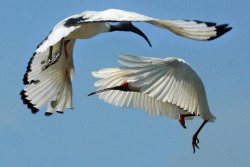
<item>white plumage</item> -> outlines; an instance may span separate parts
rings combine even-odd
[[[205,120],[214,121],[216,117],[210,112],[203,83],[197,74],[188,63],[181,59],[171,57],[164,59],[126,55],[120,55],[121,57],[118,61],[127,67],[101,69],[103,70],[91,73],[98,78],[104,78],[94,84],[97,86],[101,86],[98,90],[119,86],[126,82],[128,82],[129,91],[113,90],[102,92],[99,97],[107,102],[120,107],[134,107],[143,109],[155,115],[166,115],[172,117],[170,118],[178,119],[179,115],[183,113],[190,113],[200,117]]]
[[[156,19],[139,14],[115,9],[111,9],[100,12],[92,11],[87,11],[80,14],[71,16],[58,23],[51,32],[39,46],[38,46],[29,62],[26,72],[23,79],[23,83],[27,85],[21,92],[21,97],[24,103],[35,113],[49,103],[46,113],[48,116],[56,110],[62,113],[65,107],[68,108],[72,108],[72,88],[71,81],[74,77],[73,50],[74,44],[76,39],[87,39],[104,32],[121,31],[130,31],[142,36],[151,45],[146,36],[137,28],[130,23],[132,21],[143,21],[152,24],[161,28],[167,29],[178,35],[192,39],[204,41],[215,39],[232,29],[226,24],[218,26],[214,23],[197,21],[179,20],[162,20]],[[106,22],[122,22],[117,25],[110,25]]]
[[[128,55],[120,55],[121,59],[117,60],[126,67],[114,68],[107,68],[96,72],[92,72],[93,76],[103,79],[96,82],[95,86],[100,87],[97,91],[90,94],[89,95],[100,93],[99,98],[110,104],[120,107],[133,107],[142,109],[154,115],[164,115],[175,119],[179,119],[181,125],[185,128],[185,119],[192,119],[195,115],[205,120],[193,137],[193,148],[195,153],[195,147],[199,148],[197,144],[199,141],[197,137],[202,128],[208,121],[212,122],[216,119],[215,115],[210,112],[204,86],[201,80],[197,74],[188,63],[181,59],[172,57],[163,59]]]

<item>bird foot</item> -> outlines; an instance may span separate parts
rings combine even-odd
[[[199,144],[199,139],[197,138],[197,134],[194,134],[192,139],[193,153],[195,153],[195,147],[199,149],[198,142]]]
[[[54,57],[50,59],[49,57],[46,62],[42,61],[44,62],[41,62],[41,64],[46,64],[42,67],[42,71],[46,70],[48,67],[56,63],[59,59],[61,55],[61,52],[58,51],[58,53],[57,51]]]
[[[185,122],[184,115],[180,114],[179,117],[179,121],[182,127],[186,129]]]

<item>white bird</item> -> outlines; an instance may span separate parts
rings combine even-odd
[[[215,115],[210,112],[207,100],[205,89],[201,79],[188,63],[183,60],[178,58],[170,57],[164,59],[126,55],[120,55],[121,57],[118,61],[127,67],[113,68],[107,68],[96,72],[92,72],[93,76],[99,78],[103,78],[95,83],[95,86],[101,86],[97,91],[89,94],[88,96],[98,93],[100,93],[99,98],[110,104],[120,107],[133,107],[142,109],[154,115],[163,115],[168,116],[174,119],[179,119],[180,124],[185,128],[185,119],[191,119],[196,116],[204,120],[204,121],[193,137],[192,142],[194,154],[195,152],[195,147],[199,148],[198,145],[199,141],[197,137],[200,131],[207,122],[214,122],[216,118]]]
[[[159,27],[167,29],[178,35],[192,39],[203,41],[215,39],[227,32],[231,30],[231,26],[227,28],[228,24],[216,26],[216,23],[198,21],[180,20],[162,20],[156,19],[139,14],[115,9],[111,9],[100,12],[92,11],[87,11],[80,14],[71,16],[58,23],[49,34],[38,46],[28,64],[26,72],[23,79],[23,83],[27,86],[22,90],[20,94],[24,104],[26,104],[31,109],[32,113],[35,113],[48,104],[48,108],[45,115],[51,115],[56,110],[62,114],[65,108],[72,108],[72,87],[71,82],[74,77],[73,52],[74,43],[76,39],[87,39],[99,34],[100,33],[116,31],[130,31],[138,34],[144,38],[151,45],[147,37],[137,28],[132,25],[131,21],[141,22],[140,21],[149,23]],[[117,25],[110,25],[106,22],[122,22]]]

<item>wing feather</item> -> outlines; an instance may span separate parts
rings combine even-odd
[[[200,21],[196,20],[163,20],[157,19],[140,14],[133,12],[126,11],[115,9],[108,9],[108,10],[97,12],[84,12],[80,15],[82,15],[82,19],[79,19],[79,20],[76,25],[85,23],[94,22],[120,22],[127,21],[146,22],[154,25],[161,28],[166,29],[167,29],[178,35],[188,38],[201,41],[212,40],[218,37],[231,30],[231,27],[227,27],[228,25],[226,24],[218,26],[216,26],[216,23]]]
[[[164,59],[165,63],[165,68],[164,73],[161,78],[164,78],[161,80],[157,80],[160,82],[153,82],[149,84],[145,84],[139,85],[143,88],[140,89],[142,93],[145,93],[152,97],[156,98],[158,100],[162,100],[162,102],[166,102],[177,105],[177,106],[187,110],[188,112],[193,113],[202,117],[207,118],[212,117],[208,105],[204,86],[201,80],[194,70],[184,60],[175,58],[168,58]],[[144,78],[141,77],[146,75],[142,73],[133,73],[135,82],[148,81]],[[153,76],[155,76],[153,69],[151,77],[147,72],[147,76],[150,76],[152,81]],[[138,62],[138,67],[134,64],[138,69],[140,65]],[[132,83],[131,86],[138,86]],[[160,83],[159,85],[156,83]],[[137,79],[136,77],[137,74]]]
[[[146,94],[138,92],[134,92],[112,91],[107,91],[107,92],[100,93],[99,98],[104,100],[106,102],[114,105],[120,107],[132,107],[139,108],[145,110],[151,114],[156,115],[164,115],[177,119],[180,113],[188,113],[177,106],[173,105],[169,103],[165,103],[160,100],[157,100],[153,97],[151,97]],[[113,69],[105,69],[95,72],[91,73],[95,76],[99,76],[97,77],[102,78],[102,74],[103,74],[104,80],[108,78],[112,78],[114,80],[108,80],[111,82],[99,82],[98,80],[98,83],[102,83],[100,89],[106,88],[108,83],[109,87],[116,86],[121,84],[125,81],[127,81],[122,77],[131,74],[121,70],[120,68],[115,68]],[[110,75],[115,71],[117,72],[114,76]],[[116,74],[119,73],[119,75]]]
[[[56,107],[58,111],[63,112],[65,107],[72,108],[72,88],[71,79],[73,79],[74,75],[73,57],[72,56],[75,40],[71,40],[73,41],[68,42],[67,46],[62,47],[61,55],[59,58],[57,63],[53,64],[43,71],[41,68],[44,64],[40,63],[48,58],[47,52],[43,52],[35,55],[30,67],[31,70],[28,73],[27,78],[30,83],[23,89],[22,94],[22,100],[28,104],[28,107],[35,108],[36,111],[42,109],[46,105],[48,105],[46,114],[50,115],[55,111]],[[55,51],[52,52],[52,55],[56,53],[60,47],[58,42],[54,47]],[[67,47],[67,57],[65,54],[65,49]]]
[[[64,89],[63,89],[61,97],[59,103],[58,101],[57,111],[62,112],[63,112],[66,106],[66,102],[67,96],[66,98],[67,94],[67,88],[68,87],[64,86]]]
[[[182,114],[186,114],[187,112],[178,107],[177,106],[170,103],[164,103],[161,101],[153,99],[155,98],[150,97],[145,94],[137,92],[123,92],[116,90],[112,90],[110,91],[101,93],[99,97],[101,99],[108,103],[109,103],[118,107],[133,107],[135,108],[142,109],[153,115],[164,115],[174,119],[178,119],[179,115]],[[112,100],[110,100],[110,97],[112,97]],[[192,117],[188,118],[192,120]],[[129,101],[129,103],[125,102]]]
[[[126,62],[127,67],[116,68],[112,69],[102,75],[101,72],[95,72],[96,75],[104,80],[111,78],[113,79],[107,82],[98,81],[101,90],[102,89],[107,87],[120,85],[125,81],[129,81],[129,85],[132,92],[123,92],[115,90],[101,93],[99,97],[107,102],[117,106],[124,107],[131,106],[145,110],[152,114],[159,115],[166,115],[176,119],[180,113],[193,113],[204,119],[208,119],[211,121],[215,120],[215,116],[210,111],[208,105],[204,86],[200,78],[188,63],[181,59],[175,58],[158,59],[127,55],[121,55],[120,59],[122,63]],[[117,71],[113,76],[112,71]],[[138,91],[140,92],[133,92],[133,90]],[[109,84],[109,86],[105,85]]]

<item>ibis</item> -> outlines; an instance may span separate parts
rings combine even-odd
[[[214,122],[216,118],[214,114],[210,112],[207,100],[205,89],[202,80],[187,62],[179,58],[169,57],[164,59],[129,55],[120,55],[121,58],[117,60],[124,66],[116,68],[107,68],[92,72],[93,76],[102,79],[95,83],[95,86],[100,87],[97,91],[89,94],[88,96],[96,94],[99,94],[99,98],[110,104],[120,107],[132,107],[142,109],[153,115],[162,115],[170,117],[174,119],[178,119],[182,127],[186,129],[185,120],[188,119],[193,119],[194,117],[198,117],[204,120],[202,124],[193,136],[192,141],[193,151],[195,154],[195,148],[199,148],[198,143],[199,143],[198,134],[207,122]]]

